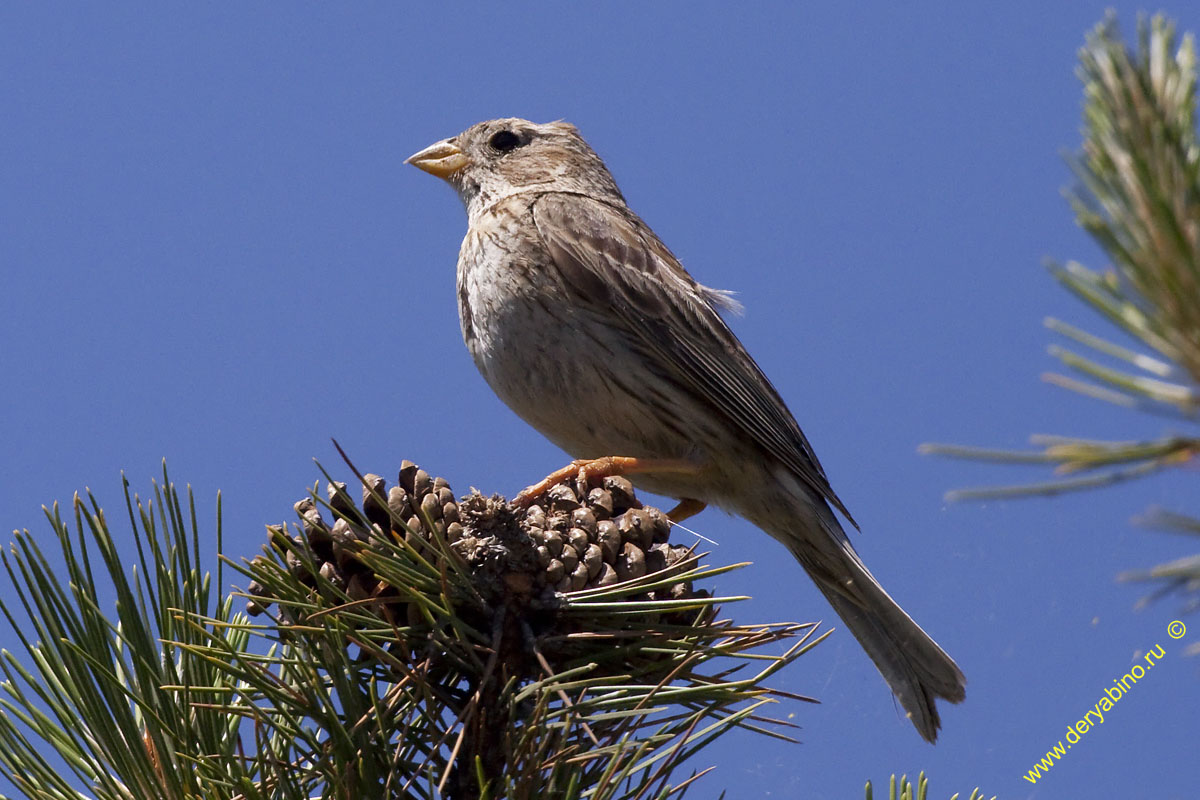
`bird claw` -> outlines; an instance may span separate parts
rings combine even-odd
[[[693,462],[675,459],[647,459],[623,456],[606,456],[594,459],[577,459],[538,482],[525,488],[511,502],[512,507],[527,508],[552,487],[574,478],[585,493],[591,483],[609,477],[648,472],[696,472],[700,468]],[[690,516],[705,506],[701,503],[698,508],[694,505],[700,501],[684,500],[672,513],[683,510],[683,515],[680,519]]]
[[[572,479],[577,480],[582,487],[586,487],[591,481],[614,475],[624,474],[626,470],[621,468],[629,466],[625,462],[636,462],[636,459],[624,457],[603,457],[596,459],[576,459],[564,467],[553,472],[540,481],[525,488],[511,501],[511,505],[517,508],[526,508],[553,487]]]

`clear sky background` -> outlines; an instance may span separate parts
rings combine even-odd
[[[1158,434],[1165,426],[1042,384],[1049,314],[1107,333],[1104,324],[1059,288],[1039,264],[1046,255],[1103,264],[1059,195],[1070,176],[1059,154],[1078,145],[1081,99],[1075,52],[1108,3],[468,5],[163,4],[84,8],[29,3],[0,5],[0,524],[50,535],[39,506],[90,486],[111,510],[121,507],[120,469],[144,495],[165,457],[174,480],[192,484],[210,525],[216,492],[223,491],[227,554],[251,556],[319,474],[311,458],[343,472],[329,439],[336,436],[361,468],[391,476],[407,457],[455,486],[511,494],[566,460],[492,396],[460,343],[453,270],[466,216],[449,187],[401,163],[410,153],[488,117],[572,120],[607,161],[629,201],[703,283],[737,291],[748,312],[731,323],[790,405],[864,532],[853,537],[866,562],[904,607],[954,655],[969,679],[965,704],[943,708],[942,740],[932,748],[916,735],[854,639],[841,630],[777,679],[783,688],[822,699],[781,709],[802,725],[800,746],[737,732],[702,757],[717,766],[694,797],[861,798],[864,780],[927,769],[936,799],[980,785],[1003,798],[1194,798],[1199,779],[1196,709],[1200,662],[1181,653],[1200,628],[1178,643],[1164,633],[1180,610],[1171,599],[1135,612],[1142,589],[1114,582],[1116,573],[1191,553],[1195,542],[1130,527],[1129,518],[1153,503],[1196,513],[1195,474],[1168,475],[1098,493],[1049,500],[946,506],[941,493],[961,485],[1034,479],[1039,473],[918,456],[923,440],[1021,447],[1030,432],[1133,438]],[[754,561],[716,586],[755,599],[731,610],[740,620],[838,620],[786,551],[747,523],[710,510],[693,522],[716,546],[713,562]],[[1021,777],[1143,652],[1160,643],[1169,655],[1034,787]],[[1200,29],[1194,4],[1168,7],[1184,29]],[[1127,34],[1139,8],[1117,3]]]

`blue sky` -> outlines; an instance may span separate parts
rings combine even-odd
[[[1159,434],[1164,425],[1041,384],[1050,314],[1105,332],[1104,325],[1054,284],[1040,265],[1046,255],[1103,264],[1059,195],[1069,176],[1059,154],[1078,145],[1081,90],[1074,73],[1076,51],[1107,3],[717,5],[713,4],[470,6],[204,4],[71,8],[29,3],[0,6],[0,376],[0,523],[49,535],[39,507],[90,486],[109,508],[120,505],[120,469],[145,493],[165,457],[175,480],[192,484],[204,510],[223,491],[227,554],[251,555],[318,475],[312,457],[337,470],[334,436],[362,468],[389,475],[408,457],[454,485],[511,494],[565,459],[487,390],[462,346],[455,309],[454,264],[466,217],[449,187],[401,163],[412,152],[484,118],[570,119],[607,161],[629,201],[703,283],[737,291],[748,312],[732,324],[790,405],[864,532],[853,537],[866,562],[903,606],[955,656],[969,678],[965,704],[943,709],[942,741],[930,748],[910,728],[857,643],[841,630],[777,679],[784,688],[823,700],[781,710],[802,725],[800,746],[737,733],[703,757],[718,766],[694,796],[858,798],[864,780],[926,769],[938,798],[979,785],[1003,798],[1193,797],[1197,781],[1195,701],[1200,669],[1164,631],[1178,609],[1169,601],[1135,612],[1139,588],[1114,583],[1115,573],[1190,553],[1188,541],[1130,527],[1129,518],[1153,503],[1194,513],[1194,475],[1168,475],[1106,491],[1049,500],[945,506],[940,495],[953,486],[1033,478],[1035,474],[917,456],[923,440],[1020,447],[1030,432],[1134,438]],[[719,581],[720,592],[755,596],[733,612],[740,620],[837,620],[795,562],[751,525],[710,510],[693,525],[718,543],[712,561],[756,563]],[[1034,787],[1021,777],[1137,658],[1158,643],[1168,656]],[[1167,7],[1185,29],[1200,28],[1195,6]],[[1128,33],[1138,7],[1116,4]]]

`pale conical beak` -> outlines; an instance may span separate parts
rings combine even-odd
[[[404,163],[412,165],[424,171],[440,178],[447,179],[468,165],[470,161],[451,138],[436,143],[414,154],[406,159]]]

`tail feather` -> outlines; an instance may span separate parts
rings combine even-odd
[[[830,511],[819,515],[829,537],[815,545],[808,537],[798,538],[793,535],[783,540],[829,601],[833,608],[873,661],[922,737],[931,743],[935,741],[941,722],[934,700],[939,697],[955,704],[965,698],[965,676],[953,660],[889,595],[861,561]]]
[[[863,573],[873,584],[864,594],[875,596],[866,605],[852,599],[838,587],[831,586],[825,579],[812,576],[833,608],[873,661],[922,737],[933,743],[942,724],[934,701],[938,696],[956,704],[965,698],[965,678],[955,662],[887,594],[865,569]]]

